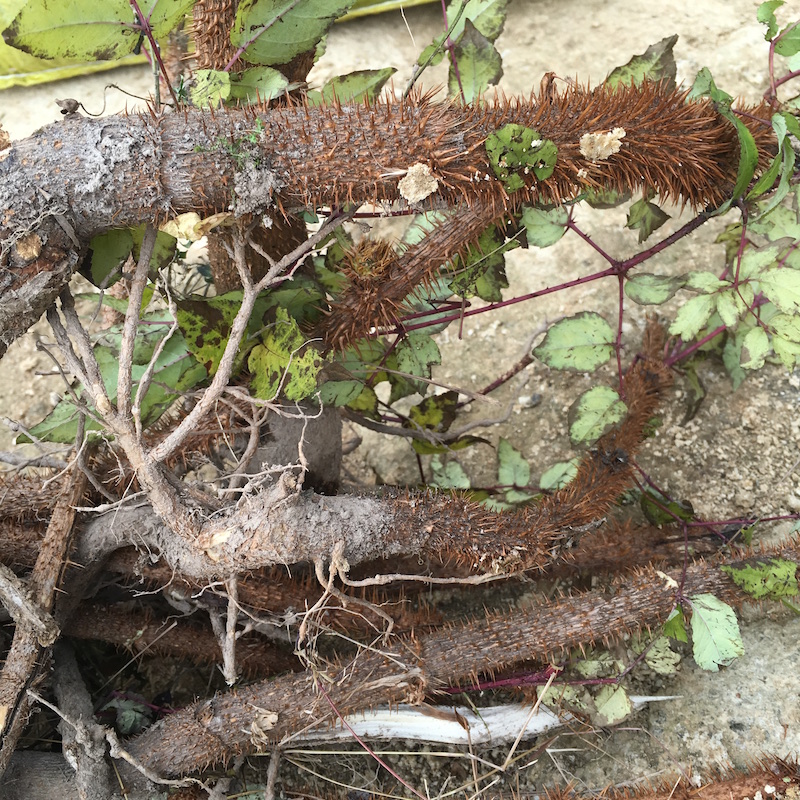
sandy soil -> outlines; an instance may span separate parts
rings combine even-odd
[[[520,785],[570,778],[587,789],[674,772],[678,764],[706,780],[713,770],[729,764],[741,766],[764,751],[781,755],[800,752],[800,684],[798,678],[800,620],[775,608],[746,614],[743,621],[746,655],[720,674],[703,673],[686,657],[677,678],[656,686],[658,693],[682,696],[640,714],[625,731],[558,740],[553,750],[519,773]],[[596,82],[650,44],[675,32],[681,36],[676,49],[679,80],[691,81],[699,68],[709,66],[721,88],[752,102],[765,90],[767,49],[752,0],[668,0],[658,3],[610,3],[599,0],[514,0],[499,46],[506,71],[500,89],[510,95],[529,92],[547,70],[567,78]],[[687,387],[679,382],[667,407],[665,423],[639,459],[656,481],[709,518],[800,512],[800,474],[793,473],[798,459],[798,376],[767,367],[735,393],[720,364],[709,362],[701,368],[708,395],[694,419],[684,424]],[[525,304],[467,321],[460,339],[454,329],[442,335],[443,364],[436,378],[477,391],[521,358],[532,334],[545,322],[587,307],[616,316],[616,283],[561,292],[544,303]],[[573,456],[566,434],[566,409],[580,391],[609,376],[561,376],[536,363],[496,394],[502,409],[511,408],[507,421],[485,432],[492,441],[504,435],[523,451],[537,475],[552,463]],[[359,20],[335,28],[326,53],[311,75],[318,82],[354,69],[397,66],[396,87],[404,86],[416,54],[442,27],[438,5],[380,17]],[[135,94],[146,95],[151,81],[146,69],[126,69],[117,73],[30,89],[5,91],[0,99],[0,120],[14,139],[59,116],[52,98],[76,97],[93,112],[102,105],[103,86],[111,80]],[[14,345],[0,365],[0,414],[32,424],[52,406],[59,379],[38,374],[52,368],[30,337]],[[567,237],[550,249],[517,251],[509,255],[510,297],[600,269],[596,255],[575,237]],[[401,483],[418,481],[416,461],[406,445],[358,430],[364,442],[347,463],[351,473],[366,479]],[[716,222],[647,264],[661,272],[719,268],[723,251],[712,243],[724,223]],[[636,235],[624,229],[624,211],[599,212],[580,208],[577,222],[607,251],[620,257],[637,251]],[[401,764],[405,775],[435,796],[448,776],[448,760],[415,757]],[[483,446],[459,458],[476,484],[493,479],[494,452]],[[642,309],[630,308],[624,328],[625,341],[633,351],[644,323]],[[498,410],[475,405],[469,419],[498,417]],[[110,111],[133,101],[109,89]],[[441,67],[425,78],[427,87],[443,83],[446,75]],[[676,229],[685,219],[676,208],[663,233]],[[10,447],[11,434],[0,433],[0,450]],[[363,759],[352,771],[375,772]],[[496,761],[505,755],[495,751],[486,755]],[[334,758],[319,769],[332,772]],[[659,309],[668,315],[676,306]]]

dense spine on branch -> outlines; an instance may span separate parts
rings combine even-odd
[[[124,227],[185,212],[277,213],[269,207],[335,207],[353,203],[392,203],[409,197],[423,207],[460,209],[463,220],[454,230],[437,230],[420,245],[424,259],[413,247],[404,253],[372,309],[357,308],[366,323],[383,322],[405,298],[398,292],[427,279],[489,223],[525,202],[562,203],[595,186],[627,191],[653,190],[666,199],[697,206],[720,204],[729,194],[736,178],[739,148],[736,130],[706,101],[687,101],[686,93],[650,82],[638,87],[570,88],[556,95],[548,81],[540,93],[527,100],[505,100],[466,107],[420,95],[365,104],[294,107],[132,116],[90,120],[74,116],[49,126],[0,154],[0,263],[8,269],[0,291],[9,313],[0,318],[0,341],[8,342],[24,328],[33,312],[53,302],[75,264],[74,251],[83,251],[93,235],[112,227]],[[555,144],[559,152],[552,175],[539,181],[531,170],[522,188],[511,194],[493,172],[484,144],[488,135],[511,123],[528,127]],[[615,152],[583,154],[582,136],[614,132],[620,148]],[[60,274],[44,287],[34,309],[26,307],[21,286],[43,272]],[[400,187],[412,167],[425,171],[430,189],[416,195]],[[351,322],[337,320],[328,341],[337,345],[358,336]],[[770,128],[755,118],[751,127],[765,156],[772,146]]]

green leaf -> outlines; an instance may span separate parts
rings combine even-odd
[[[90,241],[90,270],[82,270],[82,274],[96,286],[111,285],[105,283],[110,275],[126,261],[133,248],[133,238],[130,229],[112,229],[96,236]],[[118,272],[116,277],[111,283],[116,282],[121,276],[121,272]]]
[[[291,401],[299,401],[313,394],[317,388],[317,378],[323,363],[319,352],[308,346],[308,340],[295,321],[284,308],[277,308],[276,321],[262,336],[262,343],[253,348],[248,359],[248,368],[253,374],[251,385],[256,397],[269,400],[282,396]]]
[[[456,417],[456,411],[458,399],[458,391],[448,391],[441,394],[424,398],[421,402],[410,409],[408,415],[411,424],[404,423],[404,427],[416,427],[441,432],[445,432],[449,429]]]
[[[199,108],[216,108],[223,104],[231,95],[231,77],[229,73],[218,70],[202,69],[195,72],[194,86],[189,90],[189,96],[193,105]]]
[[[437,454],[431,461],[431,468],[433,477],[431,484],[444,489],[465,490],[471,488],[470,480],[463,468],[457,461],[449,461],[444,465]]]
[[[558,462],[541,474],[539,482],[539,488],[545,491],[553,491],[564,487],[574,478],[577,473],[580,459],[576,457],[567,462]]]
[[[509,193],[525,187],[524,175],[532,173],[540,181],[552,176],[557,160],[557,146],[550,140],[541,138],[535,130],[515,123],[509,123],[488,136],[485,143],[485,148],[492,168],[495,174],[504,184]]]
[[[783,597],[798,595],[798,581],[796,576],[797,566],[794,562],[778,558],[774,558],[766,561],[757,561],[753,564],[747,564],[741,568],[732,566],[721,566],[722,571],[728,574],[737,585],[755,599],[762,599],[766,598],[777,600]]]
[[[673,500],[650,488],[646,488],[641,494],[639,499],[640,507],[646,519],[653,525],[659,527],[674,524],[679,521],[691,521],[694,517],[693,506],[687,501],[681,501]]]
[[[547,210],[525,206],[523,210],[520,221],[525,226],[528,244],[534,245],[542,248],[550,246],[559,240],[565,234],[568,217],[568,210],[562,207]]]
[[[627,407],[616,391],[606,386],[595,386],[576,399],[570,407],[568,415],[570,440],[574,446],[591,444],[601,437],[605,432],[622,420],[627,412]]]
[[[800,52],[800,22],[789,26],[781,32],[774,46],[774,51],[779,55],[786,57],[792,56]]]
[[[650,273],[638,273],[627,280],[624,287],[626,295],[637,304],[644,305],[653,304],[657,305],[668,301],[686,282],[686,275],[674,276],[658,275]]]
[[[624,688],[620,685],[604,685],[598,692],[595,699],[596,708],[600,718],[597,722],[603,726],[617,724],[629,716],[633,711],[633,705]]]
[[[133,51],[138,41],[133,11],[127,0],[110,0],[100,3],[95,0],[77,0],[73,2],[51,3],[46,0],[28,0],[4,34],[5,40],[12,46],[36,56],[49,59],[62,58],[82,60],[106,60],[119,58]]]
[[[288,79],[280,72],[270,67],[262,66],[255,66],[234,74],[230,75],[229,93],[230,99],[237,100],[250,104],[266,101],[282,96],[287,90],[289,86]]]
[[[364,386],[360,394],[353,400],[348,403],[348,408],[369,418],[376,419],[380,418],[378,411],[378,399],[373,387]]]
[[[476,294],[482,299],[492,302],[502,301],[502,289],[507,288],[508,284],[504,269],[505,265],[504,253],[518,245],[515,240],[504,242],[503,237],[497,226],[492,225],[483,232],[474,244],[469,245],[466,253],[455,262],[456,275],[450,282],[451,292],[465,298]]]
[[[764,329],[759,326],[755,326],[745,335],[741,345],[741,349],[739,361],[740,366],[744,369],[761,369],[770,350],[770,345],[768,336]]]
[[[332,405],[336,407],[344,406],[356,400],[360,395],[365,385],[358,380],[344,380],[342,381],[326,381],[320,389],[319,396],[320,402],[324,405]]]
[[[681,655],[672,650],[666,634],[656,639],[648,650],[645,656],[645,662],[656,674],[666,676],[676,675],[677,667],[681,660]]]
[[[765,40],[769,41],[773,39],[777,31],[777,22],[774,11],[784,4],[784,0],[768,0],[759,5],[757,12],[757,21],[768,26],[765,35]]]
[[[530,467],[528,463],[516,449],[504,438],[500,438],[497,451],[498,465],[498,482],[501,486],[522,488],[527,487],[530,480]]]
[[[670,335],[678,335],[685,341],[692,340],[707,323],[715,309],[716,301],[714,295],[700,295],[689,300],[681,307],[669,329]]]
[[[132,52],[139,41],[140,28],[136,23],[133,11],[128,0],[71,0],[67,2],[51,2],[47,0],[28,0],[4,34],[6,41],[14,47],[39,57],[48,59],[103,60],[118,59]],[[148,18],[155,38],[163,38],[183,18],[195,0],[151,0],[140,4],[143,15]]]
[[[742,256],[739,265],[739,278],[742,280],[753,278],[758,278],[761,272],[767,267],[775,263],[780,249],[778,245],[771,245],[759,248],[753,247],[748,247]]]
[[[688,98],[695,99],[702,97],[709,97],[718,112],[736,127],[740,148],[740,152],[736,183],[732,193],[732,197],[717,209],[718,214],[722,213],[728,209],[734,200],[742,196],[749,186],[758,165],[758,151],[753,136],[745,125],[731,110],[732,97],[717,88],[708,68],[703,68],[698,74]]]
[[[422,455],[444,454],[461,450],[479,443],[488,445],[490,442],[484,438],[466,435],[444,444],[436,444],[431,442],[415,439],[412,442],[412,447],[417,454]]]
[[[596,312],[582,312],[574,316],[561,320],[550,327],[543,340],[533,351],[533,355],[553,368],[580,371],[592,371],[613,356],[615,336],[613,331],[606,321]]]
[[[494,44],[477,30],[471,20],[466,20],[464,30],[453,51],[455,64],[450,67],[448,79],[448,93],[452,98],[463,94],[463,102],[470,104],[483,95],[489,86],[496,85],[503,74],[502,59]]]
[[[729,328],[734,328],[741,317],[754,301],[754,293],[752,287],[747,284],[739,284],[738,289],[733,287],[717,294],[716,310],[725,326]]]
[[[490,42],[494,42],[502,31],[504,25],[508,0],[454,0],[448,5],[446,31],[435,39],[429,46],[424,49],[417,62],[421,66],[429,62],[433,65],[439,64],[444,55],[443,45],[449,33],[450,39],[454,41],[458,40],[462,34],[467,20],[471,21],[475,28]]]
[[[185,392],[207,378],[206,371],[192,359],[183,338],[177,330],[166,343],[156,362],[152,382],[145,397],[139,400],[142,421],[145,426],[152,424]],[[78,413],[70,397],[66,396],[44,420],[30,430],[32,434],[41,440],[64,443],[73,443],[77,432]],[[138,384],[147,368],[156,347],[169,327],[169,320],[164,320],[162,315],[145,315],[147,331],[138,337],[134,348],[132,374],[132,399],[136,395]],[[121,336],[120,327],[105,333],[94,350],[106,391],[112,402],[116,402]],[[99,430],[99,424],[87,419],[86,430]],[[79,398],[86,394],[78,388]]]
[[[674,87],[676,75],[676,65],[673,53],[674,46],[678,39],[678,35],[671,35],[652,45],[642,54],[634,56],[626,65],[615,68],[607,77],[605,83],[612,87],[628,85],[639,86],[646,81],[659,82],[665,80],[670,87]]]
[[[696,662],[702,669],[717,672],[720,666],[728,666],[745,652],[734,610],[726,603],[711,594],[699,594],[691,597],[692,614],[691,623],[693,655]]]
[[[441,363],[441,355],[435,341],[426,333],[411,333],[400,343],[393,353],[399,371],[425,378],[431,378],[431,365]],[[419,393],[425,393],[425,387],[424,383],[417,383]]]
[[[683,610],[679,604],[670,614],[663,627],[663,635],[681,642],[688,643],[688,635],[686,631]]]
[[[670,217],[657,205],[641,198],[630,207],[626,223],[627,228],[638,231],[638,242],[642,243],[657,229],[663,225]]]
[[[690,289],[708,294],[716,292],[729,286],[728,282],[720,280],[714,273],[703,271],[689,273],[686,283],[686,287]]]
[[[788,314],[795,314],[800,312],[800,271],[784,268],[775,267],[765,270],[760,277],[761,287],[765,295],[782,311]]]
[[[210,298],[193,297],[179,302],[177,313],[177,321],[191,351],[199,363],[204,365],[209,375],[215,374],[228,341],[232,323],[241,305],[241,290]],[[267,305],[262,301],[258,301],[256,308],[247,329],[251,334],[260,329],[263,315]],[[255,344],[254,340],[246,338],[242,342],[234,369],[234,375],[244,362],[244,358],[249,349]]]
[[[323,104],[330,104],[336,101],[343,103],[376,99],[387,80],[397,71],[393,66],[381,69],[355,71],[345,75],[337,76],[326,82],[320,91],[312,91],[308,93],[308,101],[310,105],[315,106]]]
[[[315,49],[337,17],[342,15],[353,4],[354,0],[267,0],[242,0],[238,6],[235,20],[231,33],[232,44],[238,48],[246,47],[243,58],[250,63],[264,65],[277,65],[289,63],[295,56]]]

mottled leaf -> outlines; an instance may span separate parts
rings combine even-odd
[[[570,440],[574,446],[591,444],[601,437],[604,433],[623,419],[627,411],[627,407],[617,392],[609,387],[600,385],[591,388],[574,401],[569,410],[568,416]]]
[[[657,82],[664,81],[669,87],[675,87],[676,67],[673,50],[679,35],[671,35],[648,47],[644,53],[633,57],[627,64],[616,68],[607,76],[605,83],[612,87],[628,85],[639,86],[646,81]]]
[[[774,558],[764,561],[759,561],[739,567],[729,566],[721,566],[722,571],[727,573],[740,588],[755,599],[762,599],[767,598],[775,600],[789,596],[794,596],[798,594],[797,566],[794,562],[778,558]]]
[[[248,359],[248,368],[252,374],[251,386],[256,397],[271,400],[280,396],[292,401],[299,401],[313,394],[317,388],[317,380],[322,364],[322,359],[318,351],[308,346],[308,339],[295,321],[284,308],[277,308],[275,323],[262,334],[262,343],[253,347]]]
[[[671,217],[657,205],[645,199],[641,199],[632,204],[629,210],[626,223],[626,227],[632,230],[638,231],[638,242],[642,243],[657,229]]]
[[[691,624],[693,655],[696,662],[703,670],[718,671],[720,666],[728,666],[745,652],[734,610],[714,595],[705,593],[691,597],[692,616]]]
[[[264,65],[277,65],[289,63],[295,56],[315,49],[337,17],[341,16],[353,4],[354,0],[270,0],[242,0],[238,6],[235,20],[231,33],[231,40],[234,47],[245,48],[244,58],[248,63]]]
[[[525,226],[528,244],[534,245],[542,248],[547,247],[555,243],[565,234],[568,217],[568,211],[562,207],[548,210],[524,206],[520,221]]]
[[[450,66],[448,81],[448,94],[452,97],[462,96],[463,101],[468,104],[473,102],[484,94],[489,86],[496,85],[503,74],[502,59],[492,42],[477,30],[471,20],[467,20],[462,35],[458,40],[453,51],[455,63]]]
[[[657,305],[666,302],[681,288],[686,284],[686,275],[676,276],[657,275],[650,273],[637,273],[626,281],[624,289],[627,296],[637,304],[644,305],[652,304]]]
[[[396,72],[396,68],[388,67],[381,69],[355,71],[345,75],[337,76],[325,83],[321,90],[308,92],[308,101],[310,105],[315,106],[325,103],[329,104],[335,101],[342,103],[375,99],[379,94],[388,79]]]
[[[613,355],[615,336],[613,331],[606,321],[596,312],[582,312],[574,316],[557,322],[549,328],[542,342],[533,350],[533,354],[549,366],[559,369],[568,369],[578,371],[591,371],[605,362]]]

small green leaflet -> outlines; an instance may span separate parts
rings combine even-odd
[[[538,180],[544,180],[552,175],[557,161],[557,146],[550,140],[542,139],[536,131],[521,125],[509,123],[487,137],[485,147],[490,164],[495,174],[504,184],[508,192],[513,192],[524,187],[526,182],[522,176],[532,172]]]
[[[689,300],[680,308],[669,329],[670,334],[679,336],[685,341],[691,341],[707,323],[715,309],[716,301],[714,295],[700,295]]]
[[[788,596],[794,596],[798,594],[797,565],[793,562],[778,558],[765,561],[759,560],[741,567],[727,566],[721,566],[722,571],[730,575],[733,581],[748,594],[755,599],[762,599],[767,598],[776,600]]]
[[[616,391],[606,386],[595,386],[576,399],[570,407],[568,415],[570,440],[574,446],[592,444],[608,430],[622,420],[627,412],[627,407]]]
[[[638,231],[638,242],[642,243],[656,230],[660,227],[671,217],[657,205],[645,199],[640,199],[632,204],[629,210],[626,223],[626,227],[632,230]]]
[[[193,105],[199,108],[216,108],[223,104],[231,96],[231,75],[227,72],[217,70],[204,69],[195,71],[194,84],[188,94]]]
[[[289,89],[289,83],[286,77],[280,72],[269,67],[257,66],[230,75],[230,99],[252,104],[267,101],[282,95]]]
[[[443,489],[465,490],[470,488],[470,480],[463,468],[457,461],[449,461],[443,464],[439,455],[435,455],[432,459],[430,464],[433,478],[429,483]]]
[[[454,261],[455,276],[450,282],[450,288],[454,294],[467,298],[476,294],[482,299],[492,302],[502,301],[502,289],[509,287],[504,268],[505,264],[504,252],[519,246],[516,240],[504,241],[504,237],[497,226],[492,225],[483,232],[475,243],[468,247],[467,252]]]
[[[663,627],[663,635],[681,642],[688,643],[688,635],[686,631],[683,612],[680,604],[669,615]]]
[[[411,333],[398,345],[393,354],[398,370],[405,373],[430,379],[432,364],[441,364],[441,355],[437,345],[427,333]],[[424,395],[426,389],[425,383],[412,381],[417,391]]]
[[[550,327],[543,340],[533,351],[534,355],[552,368],[580,371],[592,371],[613,356],[615,336],[609,324],[596,312],[582,312],[574,316],[561,320]]]
[[[653,525],[660,527],[666,524],[674,524],[680,521],[690,521],[695,517],[692,505],[687,501],[677,501],[664,496],[653,489],[649,487],[641,493],[639,501],[641,509],[647,520]]]
[[[343,103],[376,99],[387,80],[396,72],[396,68],[389,67],[381,69],[356,71],[343,75],[335,77],[325,83],[321,90],[308,92],[307,98],[309,105],[314,106],[325,104],[330,104],[336,101]]]
[[[361,394],[364,384],[356,380],[344,380],[342,381],[328,381],[323,384],[319,393],[319,401],[324,405],[332,405],[336,407],[347,405],[356,400]]]
[[[410,409],[408,414],[409,422],[403,427],[418,428],[439,432],[446,432],[455,420],[458,397],[457,391],[448,391],[441,394],[424,398],[421,402]]]
[[[452,98],[463,94],[463,101],[469,105],[484,94],[489,86],[496,85],[503,75],[502,58],[492,42],[478,31],[470,19],[465,22],[464,32],[458,40],[453,51],[454,59],[458,66],[458,70],[451,64],[448,80],[448,93]]]
[[[754,327],[749,330],[744,337],[741,346],[739,365],[744,369],[760,369],[764,364],[770,349],[769,337],[762,327]]]
[[[539,482],[539,488],[545,491],[553,491],[564,487],[574,478],[577,472],[580,459],[576,457],[567,462],[558,462],[541,474]]]
[[[767,0],[759,5],[757,12],[757,21],[768,26],[765,35],[765,40],[769,41],[773,39],[777,31],[778,26],[774,11],[784,4],[784,0]]]
[[[349,9],[354,0],[270,0],[242,0],[238,6],[235,20],[231,33],[231,43],[238,48],[245,48],[244,58],[248,63],[264,65],[277,65],[289,63],[295,56],[314,50],[335,20]]]
[[[675,652],[671,649],[669,641],[666,635],[662,635],[654,641],[648,650],[645,656],[645,661],[650,668],[657,674],[665,676],[675,675],[677,666],[681,660],[680,654]]]
[[[520,491],[527,487],[530,480],[530,466],[519,451],[514,448],[506,438],[500,438],[497,449],[498,467],[498,482],[500,486],[505,487],[504,493],[505,499],[508,503],[515,503],[524,502],[532,498],[533,494],[527,491]]]
[[[568,210],[562,207],[548,210],[525,206],[521,216],[521,223],[525,226],[528,243],[542,248],[550,246],[563,237],[568,220]]]
[[[659,305],[670,299],[686,282],[686,275],[674,276],[658,275],[650,273],[637,273],[626,280],[624,288],[626,295],[637,304],[644,305]]]
[[[800,310],[800,271],[786,268],[775,267],[765,270],[760,277],[760,284],[765,295],[782,311],[788,314],[797,314]]]
[[[768,321],[773,333],[772,340],[772,346],[775,353],[788,369],[792,369],[800,355],[800,317],[784,314],[777,314]]]
[[[308,341],[296,322],[283,307],[276,310],[276,322],[263,333],[262,344],[254,346],[248,359],[248,368],[253,375],[251,385],[256,397],[269,400],[282,396],[289,400],[297,401],[308,397],[317,390],[317,378],[323,363],[320,354],[311,347],[307,347]]]
[[[644,53],[633,57],[627,64],[616,68],[606,77],[605,84],[612,87],[627,85],[639,86],[645,81],[659,82],[664,80],[668,87],[674,88],[676,75],[676,65],[673,53],[673,49],[678,39],[678,35],[671,35],[648,47]]]
[[[702,669],[717,672],[720,666],[728,666],[738,657],[745,653],[735,613],[731,607],[711,594],[701,594],[690,597],[692,611],[691,626],[693,654],[695,661]]]
[[[456,41],[461,37],[467,20],[471,21],[475,28],[490,42],[494,42],[502,31],[504,25],[508,0],[452,0],[447,9],[447,19],[448,31],[436,38],[429,46],[424,49],[417,62],[420,66],[428,64],[435,65],[441,61],[444,55],[443,46],[449,34],[451,40]]]
[[[595,704],[599,718],[593,716],[593,720],[603,726],[617,724],[629,716],[633,710],[633,705],[627,694],[626,690],[621,685],[606,685],[601,687],[595,698]]]

